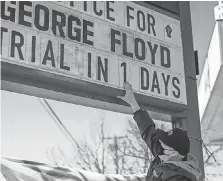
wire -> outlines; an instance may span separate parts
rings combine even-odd
[[[198,141],[201,142],[201,143],[204,147],[208,155],[209,156],[213,157],[213,158],[215,161],[216,163],[217,161],[213,154],[207,147],[204,143],[203,140],[197,138],[192,136],[189,136],[189,137]]]
[[[77,145],[75,140],[71,134],[64,125],[60,119],[50,105],[47,101],[46,99],[38,98],[38,99],[42,105],[48,113],[52,118],[56,124],[57,124],[59,128],[62,132],[68,139],[71,143],[71,144],[75,146]]]

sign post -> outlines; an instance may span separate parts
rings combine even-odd
[[[181,28],[182,37],[183,49],[184,63],[185,69],[185,76],[187,95],[187,104],[188,106],[186,123],[183,124],[183,128],[187,130],[190,137],[191,148],[190,152],[195,155],[199,162],[199,165],[202,172],[202,176],[199,180],[203,180],[204,176],[204,165],[203,156],[202,145],[201,130],[199,112],[197,91],[196,74],[194,56],[193,42],[192,35],[191,19],[190,12],[190,7],[189,2],[180,2],[180,6]]]

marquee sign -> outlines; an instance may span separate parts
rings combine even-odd
[[[8,62],[22,66],[53,73],[87,82],[91,82],[108,87],[123,89],[123,82],[127,81],[131,83],[136,93],[186,105],[186,94],[184,70],[180,22],[177,20],[131,2],[122,2],[80,1],[48,2],[12,1],[10,2],[1,2],[1,61]]]

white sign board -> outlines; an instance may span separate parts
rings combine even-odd
[[[144,95],[179,103],[186,104],[186,94],[182,48],[180,25],[179,21],[146,8],[131,2],[72,1],[58,2],[14,2],[1,2],[1,49],[2,61],[7,61],[12,63],[52,72],[58,74],[111,87],[119,88],[123,89],[123,82],[127,81],[131,83],[135,92]]]

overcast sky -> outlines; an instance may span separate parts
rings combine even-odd
[[[45,152],[53,146],[61,146],[65,152],[71,150],[71,144],[65,136],[61,132],[51,117],[44,108],[37,98],[20,94],[2,91],[2,139],[2,156],[9,157],[15,157],[15,158],[32,160],[48,162],[48,161],[45,157]],[[101,116],[105,115],[105,129],[107,136],[117,135],[118,136],[124,135],[127,127],[127,120],[132,118],[132,116],[123,114],[100,110],[92,108],[59,102],[53,101],[49,101],[52,107],[68,129],[75,139],[79,141],[86,137],[88,140],[95,136],[100,126]]]

